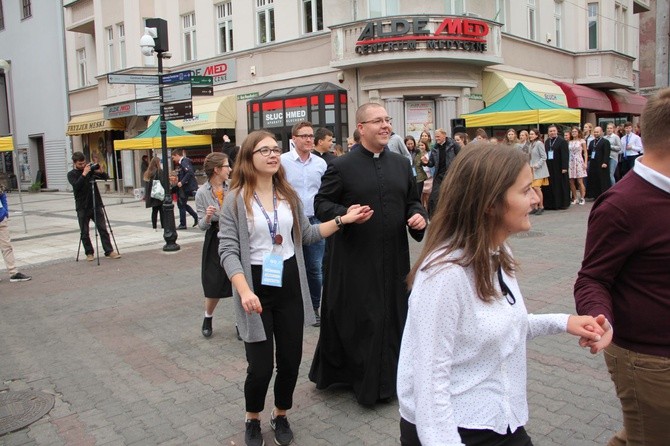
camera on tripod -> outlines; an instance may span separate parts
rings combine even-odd
[[[88,164],[91,171],[95,171],[99,169],[101,164],[92,162]]]

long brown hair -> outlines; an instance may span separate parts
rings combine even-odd
[[[407,280],[410,288],[420,268],[423,271],[436,265],[452,263],[465,267],[473,266],[478,297],[485,302],[489,302],[500,296],[494,286],[493,279],[499,264],[506,273],[511,274],[516,270],[517,264],[507,250],[501,248],[499,254],[492,259],[492,251],[500,247],[494,246],[496,235],[500,229],[507,206],[506,201],[506,192],[516,181],[523,168],[529,168],[528,159],[523,152],[507,147],[502,147],[489,143],[482,142],[476,145],[463,148],[451,166],[440,189],[437,209],[431,221],[426,240],[422,252],[409,274]],[[457,250],[462,250],[460,257],[447,261],[445,256]],[[424,265],[425,259],[438,250],[439,254]]]
[[[235,167],[231,181],[231,189],[237,196],[242,190],[244,202],[248,213],[250,216],[252,212],[251,205],[253,196],[257,183],[257,173],[253,163],[254,149],[259,142],[268,137],[276,141],[273,133],[261,129],[254,131],[248,135],[242,143],[240,150],[236,159]],[[287,181],[285,171],[280,162],[278,171],[273,175],[272,180],[274,186],[280,198],[286,200],[290,206],[293,216],[294,225],[299,231],[300,227],[295,224],[299,221],[297,212],[300,204],[300,200],[296,192]]]
[[[203,170],[204,170],[207,177],[209,180],[214,174],[215,168],[222,167],[224,163],[228,160],[228,155],[220,152],[212,152],[206,156],[203,166]]]
[[[156,157],[153,157],[149,163],[148,167],[144,174],[144,179],[145,181],[149,181],[153,179],[156,172],[160,172],[161,171],[160,164],[160,158]]]

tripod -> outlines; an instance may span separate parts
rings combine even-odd
[[[96,183],[95,174],[93,173],[89,181],[91,186],[91,190],[93,213],[95,236],[95,250],[97,258],[97,265],[100,266],[100,261],[98,239],[98,213],[96,199]],[[113,241],[116,252],[119,253],[118,247],[115,238],[112,227],[110,222],[104,205],[101,199],[101,208],[110,234]],[[80,250],[81,248],[83,235],[80,235],[76,261],[79,262]]]

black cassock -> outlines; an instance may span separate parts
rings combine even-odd
[[[543,195],[544,208],[549,209],[567,209],[570,205],[569,172],[568,174],[569,162],[569,149],[567,141],[560,137],[556,137],[553,141],[549,139],[545,141],[545,150],[547,154],[547,165],[549,172],[549,180],[550,184],[541,188]],[[565,173],[561,172],[565,169]]]
[[[410,165],[404,156],[385,151],[377,156],[360,145],[347,154],[334,160],[323,176],[320,189],[315,198],[315,214],[320,221],[327,221],[344,214],[352,204],[369,205],[374,212],[370,220],[362,224],[347,224],[330,238],[326,266],[321,311],[320,335],[309,377],[321,390],[339,382],[352,385],[359,403],[367,405],[396,395],[396,376],[401,339],[408,308],[408,292],[405,280],[410,268],[407,229],[407,220],[417,212],[426,218],[426,213],[420,203]],[[409,230],[411,236],[420,242],[425,231]]]
[[[589,163],[587,173],[586,197],[596,199],[610,187],[611,183],[609,173],[609,162],[611,147],[610,141],[603,137],[590,141],[588,148]],[[608,167],[601,168],[604,163]]]

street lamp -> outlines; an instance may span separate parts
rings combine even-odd
[[[163,235],[166,243],[163,248],[164,251],[177,251],[181,248],[176,242],[177,238],[177,234],[175,226],[174,207],[170,190],[169,178],[168,174],[169,168],[167,152],[167,127],[165,119],[162,76],[163,72],[163,58],[168,58],[172,56],[168,53],[168,44],[167,23],[164,19],[156,18],[146,19],[145,34],[141,37],[140,42],[142,53],[146,56],[151,56],[156,53],[158,61],[158,77],[160,110],[159,114],[163,171],[163,186],[165,190],[165,195],[163,203]]]
[[[25,215],[22,197],[20,176],[18,174],[18,158],[16,154],[17,147],[15,134],[16,132],[16,122],[14,104],[13,88],[10,75],[11,65],[11,61],[9,60],[0,59],[0,69],[4,74],[7,86],[6,88],[9,114],[9,127],[12,138],[12,150],[14,174],[15,174],[19,196],[20,205],[24,228],[24,232],[27,233],[27,228]]]

